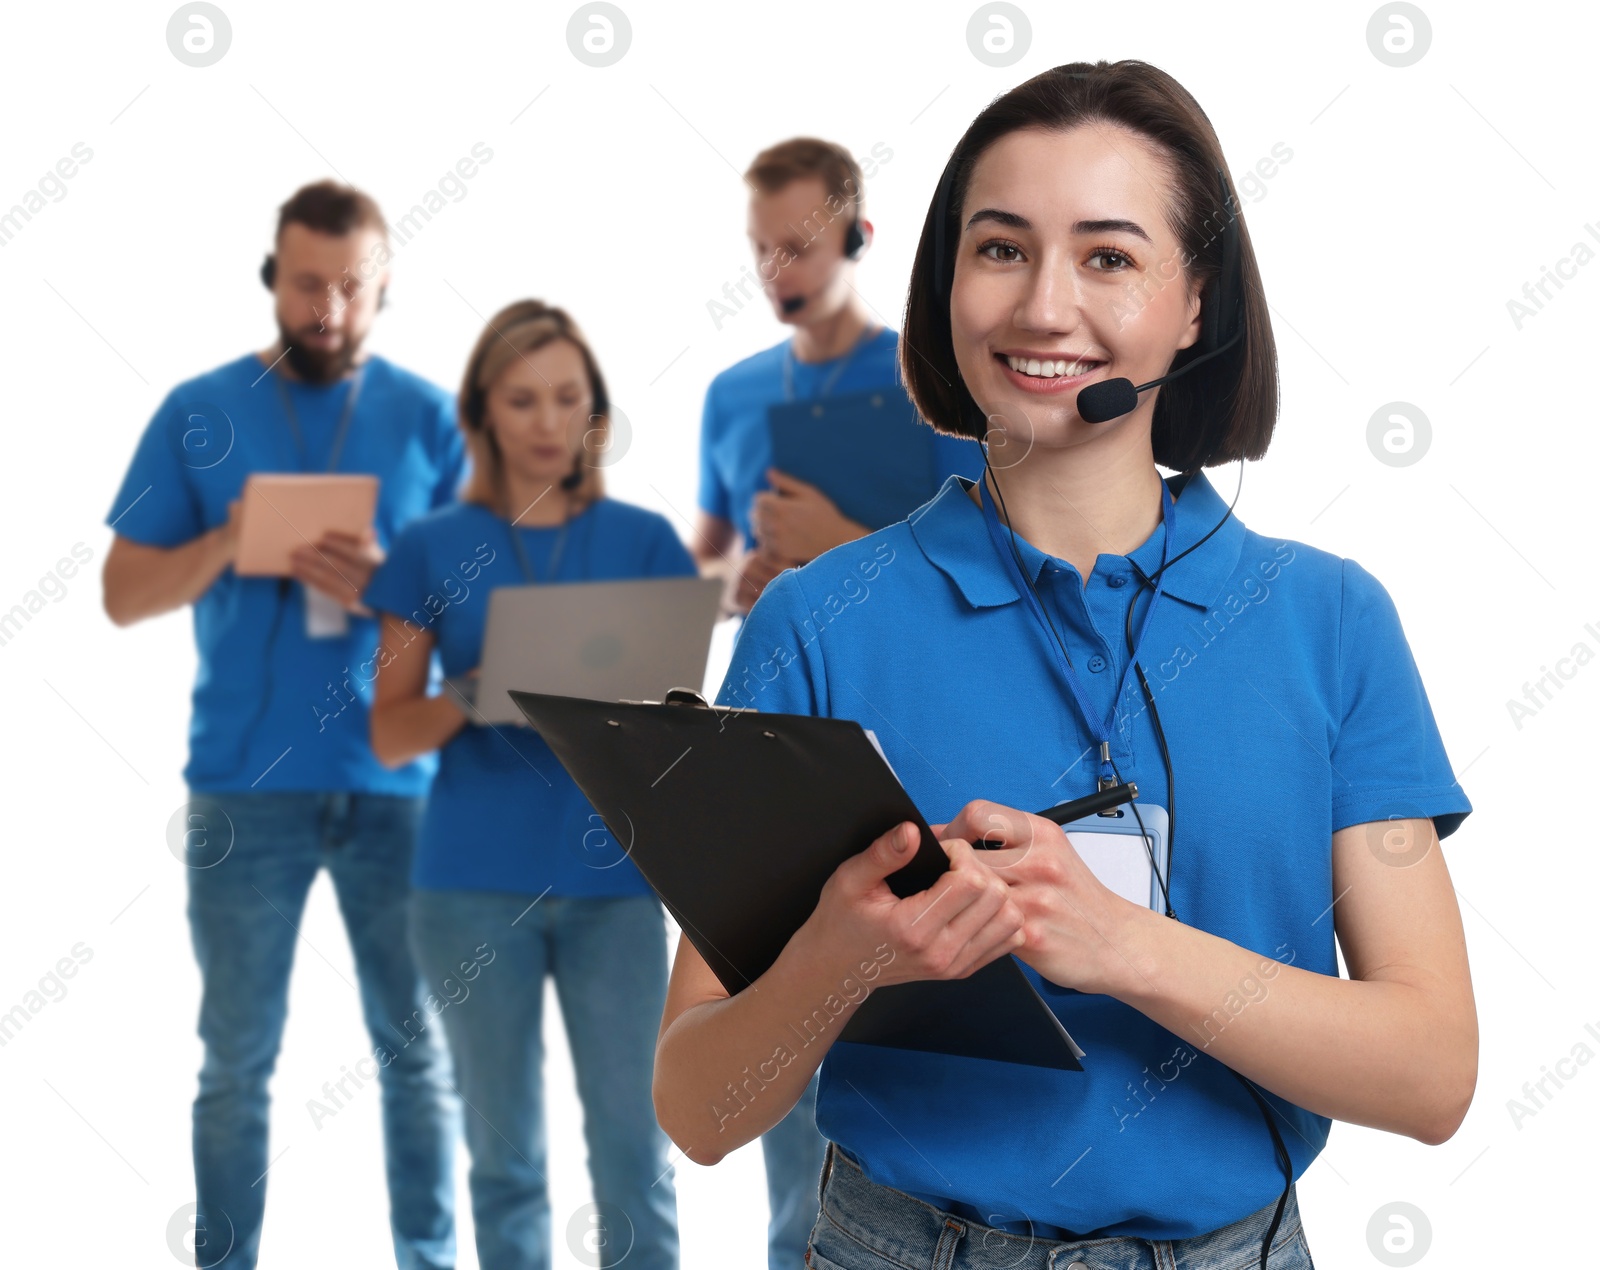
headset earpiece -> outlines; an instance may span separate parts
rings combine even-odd
[[[846,229],[844,237],[844,256],[850,260],[858,260],[866,244],[866,238],[858,218],[854,218]]]

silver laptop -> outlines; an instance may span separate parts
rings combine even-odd
[[[449,678],[445,691],[458,693],[475,708],[469,716],[474,723],[511,723],[526,726],[526,719],[508,697],[508,689],[604,700],[659,700],[672,687],[699,688],[703,682],[723,584],[716,578],[677,577],[499,587],[490,593],[485,637],[478,676]]]

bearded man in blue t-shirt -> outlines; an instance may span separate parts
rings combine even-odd
[[[192,605],[198,658],[181,829],[188,877],[188,915],[203,988],[199,1024],[205,1056],[193,1113],[197,1265],[248,1269],[256,1264],[268,1170],[268,1084],[283,1034],[290,972],[306,895],[322,866],[330,872],[353,951],[363,1012],[373,1047],[309,1104],[313,1121],[334,1113],[370,1082],[381,1087],[393,1240],[400,1267],[453,1267],[455,1252],[452,1163],[456,1110],[429,995],[407,952],[405,913],[413,842],[433,758],[386,770],[370,752],[367,721],[379,631],[361,593],[402,524],[450,499],[464,472],[451,395],[363,348],[389,280],[389,232],[375,201],[358,190],[326,181],[300,189],[279,210],[275,247],[260,272],[275,301],[276,341],[177,386],[146,426],[106,521],[116,533],[103,572],[105,611],[119,627]],[[329,533],[296,549],[286,576],[242,576],[235,570],[244,482],[260,472],[368,474],[379,478],[374,523],[362,534]]]

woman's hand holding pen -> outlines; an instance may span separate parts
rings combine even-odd
[[[999,956],[1017,949],[1024,914],[1007,885],[964,840],[943,841],[951,865],[932,887],[902,899],[894,894],[885,879],[911,861],[919,838],[914,824],[903,822],[838,867],[823,888],[815,911],[794,938],[803,941],[810,955],[836,962],[841,974],[857,974],[858,965],[877,964],[873,987],[922,979],[962,979]]]
[[[936,834],[969,840],[986,839],[1003,843],[1001,848],[981,852],[982,861],[1008,886],[1011,902],[1023,912],[1025,943],[1009,950],[1052,983],[1085,992],[1121,996],[1118,987],[1143,974],[1136,962],[1135,943],[1126,935],[1131,924],[1151,914],[1107,888],[1084,862],[1060,826],[1039,816],[982,799],[968,803],[947,826],[931,826]]]

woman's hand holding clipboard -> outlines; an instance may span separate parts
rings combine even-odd
[[[816,952],[842,961],[853,974],[857,961],[878,960],[875,987],[921,980],[960,979],[1023,944],[1023,909],[1011,899],[1011,887],[982,861],[966,841],[943,841],[950,866],[931,887],[903,898],[895,894],[886,880],[910,861],[920,840],[916,826],[907,820],[874,840],[867,849],[843,861],[823,886],[816,908],[795,938],[809,939]],[[873,958],[874,951],[888,947],[890,956]]]

